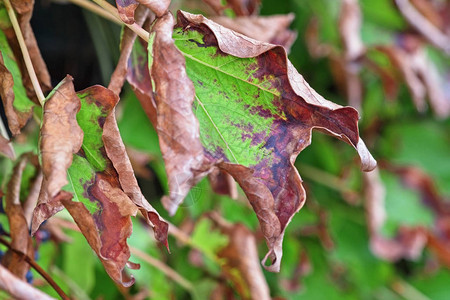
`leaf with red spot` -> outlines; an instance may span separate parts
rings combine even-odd
[[[32,232],[35,232],[43,221],[65,207],[72,216],[91,247],[97,254],[111,278],[125,286],[133,284],[134,280],[126,281],[122,274],[124,268],[130,256],[130,251],[126,241],[132,232],[131,216],[135,216],[139,208],[143,212],[149,223],[155,227],[155,237],[166,244],[168,225],[146,201],[143,197],[138,186],[118,131],[114,115],[114,109],[119,99],[115,93],[101,86],[94,86],[77,93],[81,106],[80,110],[76,116],[76,120],[84,134],[81,148],[73,157],[72,163],[67,171],[68,184],[64,186],[62,191],[55,195],[42,188],[39,203],[34,213]]]
[[[341,139],[354,147],[360,155],[363,170],[372,170],[376,163],[359,137],[357,124],[359,116],[356,110],[350,107],[343,107],[324,99],[309,86],[288,60],[285,48],[253,40],[223,27],[202,16],[181,12],[172,38],[179,52],[172,51],[168,35],[170,18],[157,20],[152,29],[149,41],[149,66],[154,84],[159,140],[172,136],[175,129],[173,119],[182,132],[191,132],[192,137],[196,136],[196,122],[180,126],[181,119],[173,116],[173,112],[191,102],[193,112],[186,111],[182,115],[185,120],[193,113],[199,122],[199,135],[204,155],[202,166],[189,170],[197,181],[213,165],[232,175],[244,190],[259,219],[263,233],[270,249],[263,263],[270,257],[273,263],[266,268],[273,271],[279,270],[282,253],[282,242],[285,229],[293,216],[304,204],[305,194],[300,177],[293,164],[297,156],[311,141],[311,131],[315,128]],[[169,66],[178,63],[180,55],[184,56],[187,74],[195,87],[195,96],[188,93],[170,93],[165,91],[170,84],[179,89],[183,72],[178,71],[179,76],[174,76]],[[180,150],[185,155],[190,148],[181,138],[161,146],[163,155],[175,157]],[[173,189],[169,197],[163,199],[163,203],[170,213],[174,213],[180,197],[172,197]],[[183,104],[173,105],[169,119],[164,115],[164,106],[176,100],[179,94],[183,94]],[[186,170],[169,169],[169,180],[186,174]],[[192,150],[192,160],[183,159],[185,162],[194,160],[198,152]],[[157,73],[161,68],[160,64],[165,66],[164,72]],[[167,78],[166,74],[171,74],[168,82],[160,78]],[[186,83],[184,87],[189,88],[190,83]]]

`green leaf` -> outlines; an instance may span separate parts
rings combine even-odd
[[[324,99],[312,89],[308,85],[287,59],[284,48],[247,39],[223,28],[202,16],[197,16],[182,12],[178,13],[178,24],[173,33],[175,44],[185,58],[187,73],[195,88],[195,98],[193,104],[193,111],[199,122],[200,139],[208,162],[215,164],[233,176],[243,189],[257,214],[261,224],[263,233],[267,240],[270,250],[263,262],[270,257],[273,264],[266,267],[272,270],[278,270],[280,261],[278,257],[282,255],[281,245],[284,231],[291,218],[301,207],[305,198],[305,193],[299,176],[292,163],[299,153],[310,144],[312,129],[319,128],[347,142],[357,149],[361,157],[364,171],[373,168],[375,163],[358,135],[357,123],[358,115],[354,109],[337,105]],[[154,55],[153,60],[149,62],[152,70],[159,70],[160,66],[156,62],[164,57],[159,52],[156,36],[154,45],[149,44],[149,55]]]
[[[2,31],[0,31],[0,50],[6,67],[12,75],[14,80],[14,84],[13,88],[15,99],[13,104],[15,109],[19,112],[24,113],[28,113],[32,108],[35,104],[28,97],[26,93],[25,87],[23,86],[22,77],[20,70],[17,64],[16,59],[8,43],[5,33]]]

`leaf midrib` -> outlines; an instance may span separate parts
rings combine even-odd
[[[190,59],[198,63],[215,70],[224,74],[231,77],[253,86],[257,87],[259,89],[278,97],[280,96],[280,94],[274,91],[269,90],[257,84],[251,82],[227,72],[220,68],[221,67],[227,64],[227,63],[221,65],[221,66],[217,67],[207,63],[187,53],[180,50],[180,51],[185,57]],[[234,61],[227,62],[230,63],[235,61],[237,60],[232,60]]]

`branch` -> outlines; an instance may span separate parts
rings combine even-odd
[[[113,16],[123,24],[129,28],[144,40],[147,42],[149,39],[149,33],[137,24],[135,23],[131,24],[127,24],[122,21],[116,8],[107,2],[103,0],[94,0],[96,3]]]
[[[31,285],[21,280],[15,276],[7,269],[4,266],[0,265],[0,288],[8,293],[16,299],[44,299],[42,300],[51,299],[55,299],[37,289]]]
[[[51,277],[47,272],[43,269],[31,258],[27,255],[22,252],[15,249],[10,245],[10,243],[1,237],[0,238],[0,243],[6,246],[10,250],[20,256],[32,267],[47,281],[58,294],[62,299],[66,300],[70,300],[70,299],[65,293]],[[29,299],[38,299],[37,298],[30,298],[26,298]]]
[[[23,57],[27,71],[38,99],[42,107],[45,100],[45,97],[43,93],[41,88],[33,66],[28,50],[26,46],[25,41],[18,22],[13,8],[11,5],[10,0],[3,0],[8,14],[19,44]]]

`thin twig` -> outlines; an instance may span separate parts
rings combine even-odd
[[[122,23],[129,28],[139,36],[146,41],[148,41],[149,37],[149,33],[137,24],[136,23],[130,24],[123,23],[116,8],[107,2],[103,0],[94,0],[94,3],[95,2]]]
[[[430,300],[430,298],[425,295],[414,287],[408,283],[401,279],[398,279],[392,283],[391,286],[392,290],[393,290],[401,296],[405,298],[405,299],[416,300]]]
[[[34,89],[41,106],[43,105],[45,98],[41,88],[33,66],[27,47],[17,19],[13,8],[9,0],[4,0],[4,3],[7,10],[8,14],[19,44],[23,57],[25,64],[27,70]]]
[[[119,25],[120,25],[124,24],[110,13],[101,7],[87,0],[68,0],[74,4],[84,8],[102,17]]]
[[[58,294],[61,298],[65,300],[69,300],[70,299],[65,293],[51,277],[47,272],[43,269],[31,258],[27,255],[22,252],[12,248],[10,243],[4,239],[5,238],[0,237],[0,243],[6,246],[10,250],[20,256],[43,277]]]
[[[37,288],[25,282],[17,277],[13,274],[6,268],[0,264],[0,288],[8,293],[15,299],[42,299],[40,300],[54,299],[54,298],[37,289]]]
[[[136,248],[130,246],[130,250],[133,255],[140,258],[152,266],[153,266],[184,288],[189,291],[193,291],[193,287],[192,283],[183,277],[174,270],[165,264],[161,261],[156,259]]]

